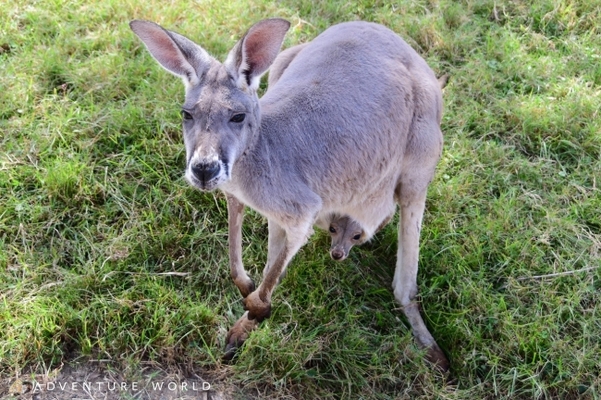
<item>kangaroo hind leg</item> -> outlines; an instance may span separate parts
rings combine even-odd
[[[448,360],[428,329],[420,313],[420,307],[418,301],[418,291],[417,280],[419,249],[419,240],[423,215],[425,207],[427,185],[417,190],[411,187],[402,186],[398,198],[400,209],[400,218],[398,230],[399,241],[398,245],[397,262],[393,282],[394,296],[401,306],[411,328],[418,347],[427,350],[427,359],[443,371],[447,371],[449,367]]]

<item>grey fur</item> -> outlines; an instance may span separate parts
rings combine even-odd
[[[317,225],[327,230],[332,240],[329,252],[333,260],[342,261],[348,257],[351,248],[355,245],[360,245],[370,240],[372,236],[367,234],[359,222],[353,219],[348,215],[344,215],[333,213],[317,221]],[[285,70],[291,62],[308,43],[304,43],[281,51],[270,68],[268,79],[268,89],[275,85]],[[374,233],[378,231],[389,223],[394,214],[395,210],[380,210],[382,217],[385,213],[389,213],[381,223]],[[442,90],[446,85],[449,78],[449,74],[444,74],[437,79]]]
[[[186,87],[184,134],[187,158],[186,179],[200,190],[220,189],[227,194],[230,225],[230,256],[239,251],[243,205],[251,207],[267,218],[269,231],[267,260],[262,283],[255,289],[238,256],[229,259],[232,275],[242,294],[247,311],[230,330],[227,339],[228,357],[248,337],[248,333],[270,314],[272,293],[287,264],[306,241],[314,223],[334,213],[347,215],[360,224],[367,235],[371,236],[382,221],[382,211],[400,207],[399,244],[393,287],[396,299],[400,302],[419,346],[427,349],[427,357],[442,369],[448,368],[448,362],[425,325],[416,302],[419,237],[427,190],[442,150],[440,123],[442,112],[442,94],[435,75],[420,56],[395,33],[380,25],[364,22],[352,22],[335,25],[301,48],[280,68],[281,74],[260,101],[256,93],[260,77],[275,59],[289,24],[280,18],[255,23],[232,50],[223,64],[210,57],[200,46],[192,47],[189,40],[149,22],[133,21],[130,26],[164,68],[182,78]]]
[[[268,88],[274,86],[290,63],[298,54],[302,49],[306,47],[309,43],[303,43],[284,50],[280,52],[275,60],[269,70],[268,79]]]

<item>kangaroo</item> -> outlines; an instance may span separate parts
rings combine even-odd
[[[222,190],[227,197],[230,265],[231,275],[243,298],[245,312],[227,333],[225,358],[231,358],[259,323],[270,316],[272,293],[290,261],[309,238],[314,223],[333,213],[350,216],[371,236],[380,223],[379,212],[399,206],[400,216],[397,262],[392,285],[395,298],[401,305],[418,346],[425,349],[427,359],[443,371],[448,369],[448,360],[430,333],[420,314],[417,281],[420,230],[428,187],[441,154],[443,141],[440,125],[442,113],[442,93],[435,75],[422,58],[394,32],[381,25],[365,22],[349,22],[332,26],[300,49],[261,99],[257,95],[260,79],[276,58],[290,24],[281,18],[262,20],[253,25],[231,50],[222,64],[191,40],[148,21],[133,20],[129,25],[162,67],[184,80],[185,96],[182,113],[186,162],[185,177],[191,185],[203,191]],[[241,225],[245,206],[251,207],[268,219],[268,250],[262,281],[257,288],[244,269],[241,257]]]
[[[347,215],[341,215],[333,213],[327,217],[328,225],[328,231],[331,237],[332,241],[330,249],[330,254],[331,258],[337,261],[342,261],[348,257],[351,248],[356,245],[360,245],[370,240],[372,236],[369,235],[358,222]],[[393,213],[389,214],[380,224],[374,232],[374,234],[388,224],[394,215],[394,210]]]

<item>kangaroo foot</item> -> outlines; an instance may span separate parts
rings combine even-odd
[[[239,349],[248,338],[250,333],[258,326],[258,321],[255,319],[249,319],[246,311],[243,315],[234,325],[229,331],[226,337],[226,342],[225,353],[223,357],[225,361],[231,361],[234,357]]]
[[[263,300],[260,295],[258,291],[254,291],[245,298],[243,300],[244,309],[248,311],[248,319],[255,320],[259,323],[265,319],[270,317],[271,313],[271,305],[270,301]]]
[[[432,364],[435,368],[444,373],[448,371],[450,367],[450,363],[445,355],[438,345],[435,343],[427,348],[426,360]]]

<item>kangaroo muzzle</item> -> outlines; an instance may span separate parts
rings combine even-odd
[[[341,261],[345,259],[347,255],[343,249],[336,247],[331,249],[330,254],[331,258],[337,261]]]
[[[213,179],[219,174],[221,170],[221,166],[218,162],[214,161],[215,162],[203,163],[198,163],[191,165],[190,169],[194,177],[203,184],[205,184],[209,182]]]

